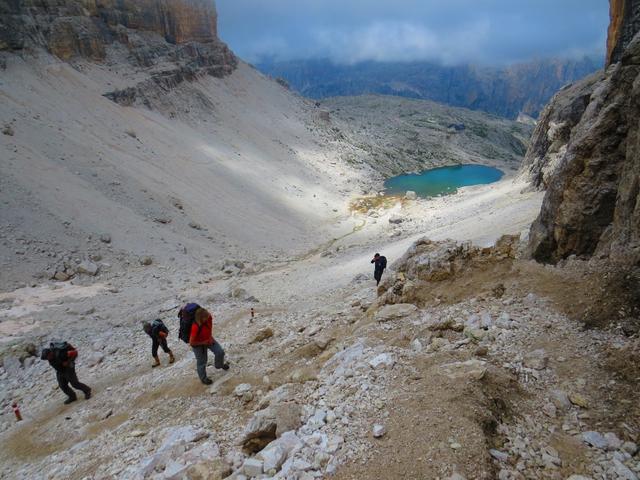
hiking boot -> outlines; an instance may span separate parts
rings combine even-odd
[[[66,405],[70,404],[76,401],[77,399],[78,398],[70,397],[63,402]]]
[[[214,382],[209,378],[206,378],[202,380],[202,383],[206,385],[210,385]]]
[[[229,363],[225,363],[224,365],[223,363],[222,369],[226,371],[227,370],[229,370],[230,366],[229,367]]]
[[[152,364],[152,368],[154,368],[160,366],[160,361],[158,356],[154,357],[154,364]]]
[[[89,391],[85,392],[84,396],[86,400],[90,399],[92,396],[92,392],[91,390],[87,390]]]
[[[175,362],[175,358],[172,352],[169,352],[169,364],[173,364]]]

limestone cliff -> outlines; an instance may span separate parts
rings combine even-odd
[[[532,226],[529,245],[533,257],[540,261],[555,262],[573,255],[589,258],[593,255],[637,264],[640,260],[640,120],[640,34],[636,33],[617,63],[609,67],[601,77],[596,76],[559,93],[545,112],[526,157],[527,166],[536,185],[548,187],[540,215]],[[621,24],[630,24],[625,16]],[[632,7],[640,2],[633,1]]]
[[[169,87],[204,74],[220,77],[230,73],[237,67],[237,60],[230,50],[217,38],[217,15],[214,0],[11,0],[0,2],[0,52],[36,53],[42,48],[63,60],[87,59],[100,62],[112,55],[115,61],[125,60],[137,67],[149,69],[150,78],[143,86],[132,86],[124,92],[112,92],[107,95],[114,100],[132,104],[149,86],[149,82]]]
[[[640,1],[636,0],[610,0],[610,14],[611,20],[608,32],[607,49],[607,65],[620,61],[624,51],[640,28]]]

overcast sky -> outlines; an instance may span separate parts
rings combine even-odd
[[[389,61],[434,60],[448,63],[504,64],[549,57],[579,57],[585,55],[604,55],[608,17],[608,0],[217,0],[220,36],[242,58],[250,62],[256,62],[265,57],[280,59],[321,58],[327,57],[341,63],[352,63],[365,60]]]

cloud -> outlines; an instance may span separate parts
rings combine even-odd
[[[604,0],[430,0],[218,0],[219,19],[221,36],[244,59],[255,62],[265,57],[275,59],[328,58],[341,63],[351,63],[368,60],[381,61],[405,61],[422,60],[437,61],[449,64],[464,63],[502,64],[552,56],[575,57],[590,54],[603,55],[608,18],[608,5]]]
[[[468,61],[477,57],[488,36],[488,24],[483,21],[456,31],[450,31],[446,38],[425,26],[409,22],[375,22],[366,26],[347,31],[328,28],[314,30],[313,35],[317,56],[326,56],[340,63],[352,64],[364,61],[377,61],[381,62],[398,61],[433,60],[448,64],[460,61]]]

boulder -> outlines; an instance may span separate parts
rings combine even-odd
[[[546,369],[549,359],[544,349],[540,349],[532,351],[526,354],[523,361],[523,365],[527,368],[538,370]]]
[[[414,304],[395,304],[393,305],[386,305],[376,312],[375,319],[379,322],[385,322],[405,317],[414,313],[419,309]]]
[[[604,438],[606,439],[607,443],[607,450],[612,451],[618,450],[622,447],[623,443],[623,441],[618,438],[616,434],[612,432],[607,432],[609,433],[605,433]]]
[[[54,279],[62,282],[67,281],[71,278],[71,275],[70,275],[63,271],[57,271],[54,275]]]
[[[587,444],[596,448],[601,449],[607,449],[608,443],[604,436],[597,432],[593,431],[587,431],[582,434],[582,440]]]
[[[256,458],[249,458],[244,461],[242,468],[243,473],[249,477],[257,477],[263,473],[263,461]]]
[[[268,327],[258,331],[256,335],[250,343],[258,343],[270,338],[273,337],[274,333],[272,329]]]
[[[377,424],[373,426],[372,431],[374,438],[379,438],[383,437],[386,433],[386,429],[384,425],[378,424]]]
[[[407,191],[406,190],[405,199],[410,200],[415,200],[417,199],[417,195],[415,191]]]
[[[226,463],[220,459],[214,459],[194,464],[189,467],[186,473],[186,477],[190,480],[222,480],[228,477],[232,472],[231,467]]]
[[[500,462],[506,463],[509,459],[509,455],[506,453],[495,449],[491,449],[490,451],[489,449],[489,454],[494,458]]]
[[[588,408],[589,406],[588,400],[582,395],[578,393],[573,393],[569,395],[569,399],[572,404],[578,406],[582,408]]]
[[[102,362],[104,358],[104,353],[95,351],[90,353],[85,357],[84,361],[89,367],[93,367],[97,365]]]
[[[242,397],[245,393],[251,392],[252,388],[251,384],[245,383],[236,386],[234,390],[234,395],[238,397]]]
[[[373,358],[368,362],[372,369],[384,368],[392,368],[396,363],[395,359],[393,355],[388,353],[381,353]]]
[[[298,404],[291,402],[272,405],[263,410],[256,412],[246,427],[240,442],[246,452],[253,453],[260,451],[267,445],[277,438],[283,435],[285,432],[295,430],[301,426],[302,409]]]
[[[78,265],[77,269],[76,269],[78,273],[93,276],[97,275],[99,270],[99,266],[91,261],[85,260]]]
[[[462,362],[456,362],[440,365],[441,373],[452,379],[466,379],[479,380],[483,378],[487,371],[487,367],[486,362],[477,359],[473,359]]]
[[[564,391],[558,390],[552,390],[550,393],[550,400],[557,409],[563,411],[568,411],[571,407],[571,402],[568,395]]]
[[[153,261],[152,257],[148,256],[144,256],[140,258],[140,264],[143,266],[148,266],[152,265]]]
[[[268,472],[272,470],[279,471],[285,461],[292,455],[304,446],[303,442],[298,438],[294,432],[289,431],[284,433],[281,437],[271,443],[256,455],[256,459],[263,461],[263,467],[265,472]]]
[[[399,215],[394,214],[390,216],[388,221],[389,221],[390,224],[400,224],[404,222],[405,220],[405,218]]]
[[[613,458],[614,471],[620,479],[627,480],[638,480],[638,476],[630,469],[623,463],[617,458]]]

